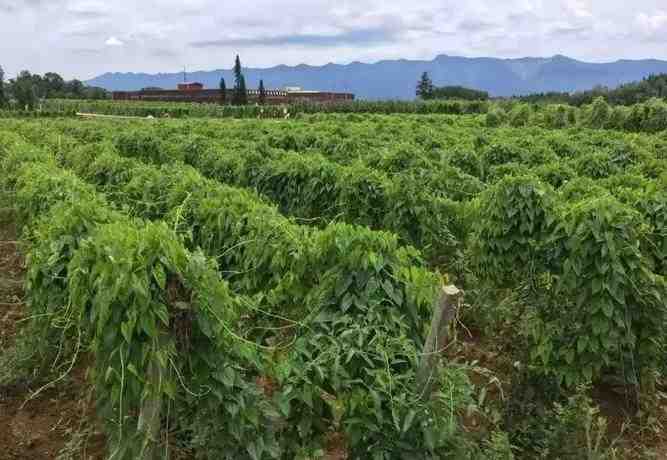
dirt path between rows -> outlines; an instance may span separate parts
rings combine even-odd
[[[17,460],[22,459],[39,460],[68,459],[95,460],[104,458],[104,443],[98,429],[89,422],[92,418],[92,405],[85,369],[82,365],[56,386],[42,393],[33,400],[28,400],[38,387],[16,383],[0,386],[0,460]],[[6,353],[13,348],[21,321],[26,315],[23,284],[25,277],[25,261],[17,237],[12,210],[3,209],[0,213],[0,353]]]

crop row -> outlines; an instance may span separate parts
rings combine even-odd
[[[300,191],[325,189],[335,198],[338,173],[357,173],[362,184],[379,178],[388,183],[428,170],[445,171],[449,161],[479,179],[472,200],[462,192],[466,223],[461,249],[462,280],[475,303],[475,291],[489,288],[494,300],[480,304],[476,314],[503,314],[497,321],[512,325],[513,360],[529,375],[567,387],[615,378],[644,397],[636,402],[649,411],[655,404],[655,375],[663,369],[666,331],[667,189],[664,154],[659,137],[573,130],[567,134],[535,130],[487,129],[480,138],[462,128],[464,150],[444,148],[457,143],[456,132],[417,132],[407,145],[418,149],[381,151],[390,136],[375,144],[368,135],[370,150],[355,160],[352,152],[317,151],[353,127],[343,124],[310,142],[317,128],[300,122],[291,129],[275,123],[237,122],[250,130],[209,123],[165,122],[139,132],[124,124],[53,122],[10,122],[9,127],[45,150],[25,145],[4,163],[11,179],[19,165],[48,150],[49,173],[22,178],[21,187],[46,183],[31,199],[35,206],[42,205],[37,197],[68,188],[45,178],[60,177],[55,162],[71,169],[122,211],[166,225],[194,255],[200,249],[215,262],[234,300],[224,339],[231,352],[217,356],[239,372],[232,387],[215,387],[228,410],[199,404],[216,400],[195,396],[207,386],[183,370],[186,385],[177,387],[175,412],[174,425],[201,458],[219,458],[221,451],[244,457],[315,455],[334,431],[343,435],[354,457],[367,457],[370,450],[385,458],[407,457],[417,449],[469,458],[462,450],[472,448],[453,415],[469,395],[465,377],[455,365],[446,366],[433,399],[424,404],[416,393],[414,372],[437,278],[422,267],[417,251],[400,246],[397,235],[345,224],[298,225],[253,191],[221,184],[212,171],[227,182],[256,188],[291,212],[328,212],[326,197],[315,193],[299,203]],[[446,195],[425,178],[423,187],[431,196]],[[253,412],[233,397],[239,392],[248,395]],[[507,298],[520,296],[523,300],[499,309]],[[363,201],[378,195],[357,187]],[[240,445],[249,445],[253,451],[233,451]],[[81,189],[90,188],[69,173]],[[484,139],[486,134],[514,136]],[[355,127],[364,133],[372,125]],[[321,174],[326,180],[311,184]],[[94,209],[110,207],[96,202]],[[47,213],[46,221],[59,222]]]
[[[484,182],[494,182],[512,169],[516,171],[528,168],[558,169],[566,179],[587,175],[595,179],[626,171],[628,167],[643,168],[640,172],[648,175],[666,169],[667,144],[661,136],[627,134],[610,131],[606,132],[591,130],[551,131],[540,129],[523,129],[505,128],[492,130],[456,123],[449,125],[430,121],[404,120],[398,117],[369,117],[366,122],[350,122],[338,116],[324,122],[262,123],[247,121],[230,124],[219,122],[169,122],[141,126],[142,135],[151,136],[167,145],[182,141],[183,136],[201,135],[209,139],[220,152],[235,153],[242,157],[247,152],[256,152],[266,158],[277,156],[275,149],[309,155],[321,155],[340,165],[363,165],[386,175],[419,175],[421,184],[458,201],[470,198],[470,177],[460,188],[465,173]],[[111,138],[119,131],[127,131],[127,124],[54,122],[55,128],[85,141],[94,141]]]
[[[623,187],[613,195],[604,187],[581,184],[576,188],[565,188],[569,196],[559,194],[534,175],[506,176],[481,195],[478,228],[473,237],[476,271],[484,279],[501,288],[526,289],[529,302],[526,328],[532,365],[543,374],[557,377],[559,382],[569,385],[598,380],[610,372],[623,376],[624,382],[654,396],[650,376],[660,365],[664,341],[667,316],[664,303],[667,293],[665,281],[665,243],[667,239],[667,190],[663,184],[646,184],[645,188]]]
[[[467,214],[465,202],[475,197],[489,184],[508,176],[532,172],[567,196],[575,189],[597,185],[619,194],[625,188],[642,189],[652,182],[664,180],[666,160],[657,139],[626,137],[608,139],[593,132],[577,133],[575,139],[585,146],[574,150],[557,137],[539,142],[539,131],[530,142],[500,138],[490,140],[469,151],[456,148],[440,153],[402,147],[394,151],[367,153],[362,162],[335,163],[306,148],[296,154],[261,144],[231,145],[199,136],[185,135],[169,126],[139,131],[126,130],[118,135],[106,127],[97,126],[77,133],[85,140],[115,139],[121,153],[160,163],[181,159],[196,167],[202,173],[223,182],[254,188],[281,205],[283,212],[305,218],[339,219],[393,230],[409,242],[423,249],[428,249],[429,226],[441,229],[443,223],[459,242],[465,237]],[[436,219],[443,203],[447,205],[446,219]],[[448,254],[443,251],[429,251],[430,258]],[[439,239],[441,249],[448,242],[444,239]],[[432,232],[431,240],[437,239],[439,234]]]
[[[115,135],[107,131],[97,138],[114,138],[117,151],[123,155],[159,164],[166,164],[184,160],[208,177],[225,184],[253,188],[277,204],[283,213],[325,226],[330,222],[340,221],[379,230],[384,229],[396,233],[404,243],[417,247],[431,260],[445,265],[451,262],[465,234],[463,223],[465,212],[464,205],[447,198],[447,191],[458,197],[470,197],[481,189],[480,182],[454,168],[447,168],[428,174],[423,172],[417,175],[407,173],[390,177],[361,165],[338,165],[321,156],[290,154],[281,150],[271,149],[240,154],[236,152],[222,152],[201,137],[186,136],[173,143],[163,141],[154,135],[136,130],[129,130]]]
[[[225,352],[215,356],[197,348],[196,335],[187,335],[190,352],[228,363],[219,372],[198,365],[184,385],[190,392],[176,386],[176,392],[188,402],[181,410],[192,415],[174,423],[191,424],[184,428],[198,434],[191,441],[210,458],[220,458],[220,451],[230,458],[263,458],[269,455],[297,455],[300,450],[324,445],[329,427],[338,426],[358,456],[371,446],[387,459],[419,448],[434,451],[465,441],[452,431],[451,404],[441,397],[422,403],[414,382],[425,319],[429,316],[437,282],[434,276],[419,266],[415,251],[399,247],[393,235],[337,223],[320,231],[295,225],[252,194],[204,179],[194,169],[176,164],[155,168],[104,150],[102,145],[79,145],[74,141],[62,138],[44,141],[57,147],[57,158],[82,177],[95,183],[113,202],[142,217],[162,220],[185,235],[187,246],[200,247],[217,260],[233,291],[252,296],[251,307],[234,327],[233,349],[239,350],[240,358]],[[88,275],[111,293],[125,288],[111,282],[117,270],[127,269],[122,257],[135,251],[118,252],[105,240],[96,246],[96,255],[114,267],[107,270],[91,260]],[[214,377],[221,380],[212,392],[223,401],[216,402],[212,395],[194,398]],[[40,177],[30,177],[29,183],[42,184],[40,190],[67,188]],[[90,286],[79,285],[71,274],[68,285],[76,287],[76,295],[89,292]],[[258,385],[246,373],[251,368],[264,385]],[[437,422],[424,424],[428,414],[440,414]],[[51,164],[47,177],[59,177],[58,168]],[[120,227],[112,237],[125,241]],[[157,283],[164,278],[160,272],[155,278]],[[178,312],[181,298],[173,303]],[[152,369],[141,367],[149,376]],[[79,183],[71,174],[61,173]],[[17,161],[18,154],[7,162]]]
[[[395,127],[396,134],[376,143],[360,142],[366,146],[363,154],[355,148],[342,156],[329,150],[327,144],[342,141],[342,137],[367,138],[367,131],[383,131],[376,122],[353,128],[345,123],[337,125],[343,132],[325,132],[315,136],[322,126],[296,123],[290,129],[284,125],[255,125],[253,121],[240,127],[211,122],[203,125],[182,122],[162,124],[154,127],[144,126],[138,137],[148,151],[142,154],[162,163],[173,158],[192,157],[191,164],[200,161],[195,152],[202,152],[228,159],[229,171],[222,171],[221,175],[250,170],[252,177],[232,176],[229,180],[252,186],[251,180],[266,181],[268,177],[254,172],[278,169],[282,159],[289,158],[293,163],[310,162],[283,151],[295,149],[304,157],[312,156],[329,169],[340,169],[322,160],[321,153],[337,164],[350,167],[346,171],[362,171],[365,166],[370,178],[385,177],[396,183],[416,180],[422,191],[463,201],[475,196],[479,190],[507,175],[520,174],[531,171],[556,188],[596,184],[615,192],[620,182],[638,188],[645,187],[647,182],[664,181],[667,168],[666,148],[663,140],[656,136],[603,133],[588,130],[572,132],[567,136],[542,130],[497,130],[492,137],[485,132],[475,139],[474,131],[458,126],[451,132],[445,127],[437,131],[428,129],[409,142],[401,143],[393,149],[388,146],[408,126],[399,119],[388,117],[386,121]],[[94,142],[117,137],[118,130],[132,134],[124,124],[55,122],[48,125],[83,142]],[[43,129],[42,125],[20,122],[26,135],[39,137]],[[417,139],[421,135],[431,137],[438,146],[428,150]],[[269,161],[273,168],[265,166]],[[475,182],[475,177],[484,183]]]
[[[287,215],[318,222],[340,221],[394,232],[406,243],[421,249],[429,260],[446,262],[450,261],[464,234],[462,223],[464,212],[462,205],[447,198],[434,184],[449,179],[450,189],[459,194],[475,193],[475,178],[465,178],[463,173],[428,177],[425,173],[419,176],[407,175],[390,177],[361,165],[339,165],[317,155],[304,156],[282,152],[222,152],[197,138],[186,137],[177,143],[162,142],[153,136],[136,131],[127,131],[115,137],[115,147],[123,155],[161,164],[183,160],[208,177],[223,183],[252,188],[278,205],[280,210]]]
[[[409,151],[401,150],[374,159],[369,153],[367,163],[374,163],[392,176],[358,163],[341,165],[330,161],[316,153],[296,154],[265,146],[228,149],[200,136],[174,134],[163,136],[160,128],[146,132],[128,129],[118,134],[103,126],[96,125],[92,130],[74,131],[83,141],[113,139],[120,153],[161,164],[181,159],[194,166],[202,173],[221,182],[255,189],[279,205],[283,213],[307,219],[309,223],[325,224],[329,221],[337,220],[393,230],[405,241],[419,247],[433,263],[449,267],[469,232],[474,206],[449,200],[447,195],[466,200],[477,195],[486,185],[429,154],[411,155]],[[562,198],[567,201],[586,190],[610,190],[616,195],[647,188],[659,175],[665,160],[653,158],[651,150],[639,149],[634,143],[616,141],[610,143],[601,150],[577,155],[567,150],[557,153],[540,150],[534,151],[520,145],[493,143],[483,146],[479,154],[458,157],[458,164],[492,183],[506,176],[532,172],[558,189]]]
[[[258,370],[252,366],[254,350],[238,346],[232,330],[242,312],[248,308],[249,300],[234,295],[220,278],[212,261],[185,249],[177,236],[163,223],[149,223],[129,218],[113,209],[94,189],[69,172],[59,168],[50,153],[30,146],[12,134],[2,133],[2,161],[6,185],[15,189],[17,213],[24,237],[30,240],[28,283],[30,320],[19,340],[28,341],[34,348],[33,362],[38,365],[62,357],[62,350],[69,348],[73,364],[86,348],[93,350],[98,413],[107,423],[110,455],[116,458],[144,458],[158,440],[160,421],[167,405],[182,409],[181,416],[203,407],[231,403],[228,380],[236,382],[236,401],[251,406],[259,403],[256,393],[244,392]],[[194,390],[211,389],[194,400],[184,396],[181,387],[186,384]],[[220,428],[223,432],[232,428],[222,419]],[[220,377],[222,373],[231,375],[223,382]],[[248,422],[243,428],[256,432]],[[248,364],[231,366],[235,362]]]
[[[559,280],[569,280],[573,273],[587,272],[587,276],[571,278],[576,287],[559,283],[551,290],[543,291],[539,304],[558,300],[572,305],[563,310],[569,313],[552,317],[537,309],[532,354],[538,366],[571,384],[582,379],[598,378],[603,366],[624,368],[625,362],[614,363],[611,358],[618,349],[629,353],[638,369],[651,369],[658,353],[645,339],[658,331],[644,332],[652,323],[647,318],[665,313],[658,307],[664,294],[664,270],[666,229],[665,188],[657,182],[630,175],[620,175],[596,182],[576,181],[565,185],[559,194],[534,176],[507,176],[482,194],[477,218],[478,230],[469,238],[473,245],[470,249],[482,262],[479,269],[484,279],[512,283],[502,275],[509,272],[514,276],[523,272],[523,267],[534,270],[548,254],[549,262],[536,270],[545,271]],[[558,332],[573,317],[579,317],[582,329],[578,333],[589,337],[589,347],[574,341],[576,349],[571,349],[568,328]],[[630,252],[605,254],[606,250],[581,258],[590,243],[595,247],[621,247]],[[595,235],[607,234],[618,226],[626,229],[617,242],[610,239],[599,241]],[[629,303],[635,306],[637,316],[625,317],[623,310]],[[598,286],[611,286],[606,297],[600,294]],[[588,301],[574,300],[586,292],[592,292]],[[632,331],[633,339],[619,336],[622,330]],[[618,267],[615,279],[605,267]],[[606,318],[622,328],[615,333]],[[589,302],[597,304],[598,317]],[[596,238],[583,244],[581,238]],[[590,268],[589,263],[596,263],[595,269]],[[533,276],[528,272],[519,278]],[[592,339],[601,336],[599,343]]]
[[[171,118],[196,117],[275,118],[284,118],[287,112],[292,117],[335,114],[414,114],[427,115],[438,114],[463,115],[476,114],[484,117],[483,121],[488,127],[509,126],[519,127],[534,126],[552,129],[561,129],[571,127],[586,127],[594,129],[613,129],[634,132],[660,132],[667,129],[667,103],[657,98],[628,107],[622,106],[611,107],[601,97],[592,103],[581,107],[553,104],[529,104],[516,101],[462,101],[454,100],[419,102],[401,101],[360,101],[331,104],[307,104],[299,103],[286,106],[243,106],[237,107],[214,104],[196,104],[153,102],[46,100],[40,112],[32,112],[38,116],[71,116],[79,112],[127,116]],[[24,112],[5,112],[4,116],[21,116]]]
[[[303,114],[324,113],[378,113],[391,114],[395,113],[410,114],[471,114],[486,113],[488,109],[488,102],[438,101],[419,103],[395,101],[383,102],[360,101],[332,104],[297,103],[277,106],[270,105],[262,106],[235,106],[214,104],[122,101],[66,100],[51,99],[44,102],[44,109],[48,112],[61,112],[65,114],[73,114],[83,112],[111,115],[120,115],[165,117],[192,117],[283,118],[286,110],[292,116]]]

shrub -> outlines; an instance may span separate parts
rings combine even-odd
[[[486,179],[492,167],[512,163],[521,163],[526,153],[524,149],[516,145],[503,142],[495,142],[484,147],[480,156],[484,177]]]
[[[488,127],[493,128],[501,126],[505,122],[506,118],[506,113],[502,109],[497,107],[493,107],[485,116],[485,125]]]
[[[627,383],[638,385],[640,377],[656,367],[658,356],[656,338],[664,336],[663,283],[652,273],[650,259],[642,252],[640,242],[646,238],[648,229],[638,213],[609,196],[579,202],[569,209],[555,232],[560,254],[556,255],[557,273],[553,293],[538,313],[538,324],[531,332],[535,345],[532,352],[534,363],[546,374],[552,373],[568,386],[599,379],[604,370],[619,371],[625,378]]]
[[[526,415],[518,421],[509,437],[522,449],[522,454],[528,458],[534,458],[554,460],[578,460],[584,458],[588,460],[612,460],[617,458],[613,440],[609,436],[608,421],[600,414],[600,410],[587,394],[587,389],[583,387],[577,389],[574,395],[567,397],[566,401],[556,402]]]
[[[586,120],[586,127],[601,129],[604,128],[608,125],[610,116],[611,109],[603,97],[598,97],[593,102],[591,106],[587,109],[589,113]]]
[[[545,123],[546,127],[554,129],[562,129],[567,127],[570,123],[568,119],[568,107],[563,105],[557,105],[553,106],[548,106],[545,110]]]
[[[539,166],[532,169],[532,172],[538,176],[541,180],[550,185],[555,189],[557,189],[566,184],[577,176],[574,169],[567,164],[559,161],[553,161]]]
[[[445,161],[460,169],[465,173],[478,178],[481,178],[482,174],[482,170],[481,161],[478,155],[473,150],[469,150],[457,148],[453,148],[444,154],[444,161]]]
[[[532,110],[530,106],[526,104],[517,104],[512,110],[510,114],[510,125],[513,127],[522,127],[526,126],[530,123],[532,116]]]
[[[597,179],[605,178],[618,172],[619,168],[610,153],[600,151],[584,155],[575,160],[573,166],[579,175]]]
[[[500,284],[507,282],[514,284],[523,279],[524,275],[530,273],[543,264],[543,247],[550,228],[554,222],[553,207],[553,190],[534,176],[507,176],[481,194],[477,238],[479,246],[477,250],[479,259],[477,265],[485,276]]]

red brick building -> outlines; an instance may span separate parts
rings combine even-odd
[[[205,89],[202,83],[194,82],[178,83],[178,89],[174,90],[152,89],[145,89],[138,91],[116,91],[112,93],[112,100],[139,101],[191,102],[202,103],[221,103],[221,89]],[[344,93],[313,91],[305,91],[298,88],[287,88],[283,90],[265,90],[265,100],[267,104],[275,105],[299,102],[331,103],[354,100],[354,95],[350,93]],[[259,102],[259,90],[247,90],[248,102],[252,104]],[[225,102],[230,103],[233,97],[234,90],[226,90]]]
[[[203,89],[203,84],[196,82],[186,82],[182,83],[179,83],[177,87],[179,91],[198,91]]]

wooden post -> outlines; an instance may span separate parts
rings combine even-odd
[[[425,343],[420,365],[417,375],[417,383],[420,395],[423,400],[428,400],[432,393],[439,366],[442,353],[447,341],[450,323],[455,318],[458,306],[458,299],[464,293],[452,285],[447,286],[443,286],[439,300],[434,310],[430,330],[427,339]]]
[[[151,388],[151,395],[147,397],[142,403],[140,410],[137,429],[139,433],[143,436],[142,455],[142,459],[159,459],[159,451],[158,447],[161,424],[161,409],[162,399],[159,393],[162,385],[159,365],[153,358],[148,364],[146,375],[146,379]]]
[[[7,293],[13,293],[22,291],[24,286],[24,282],[5,278],[0,278],[0,291]]]

